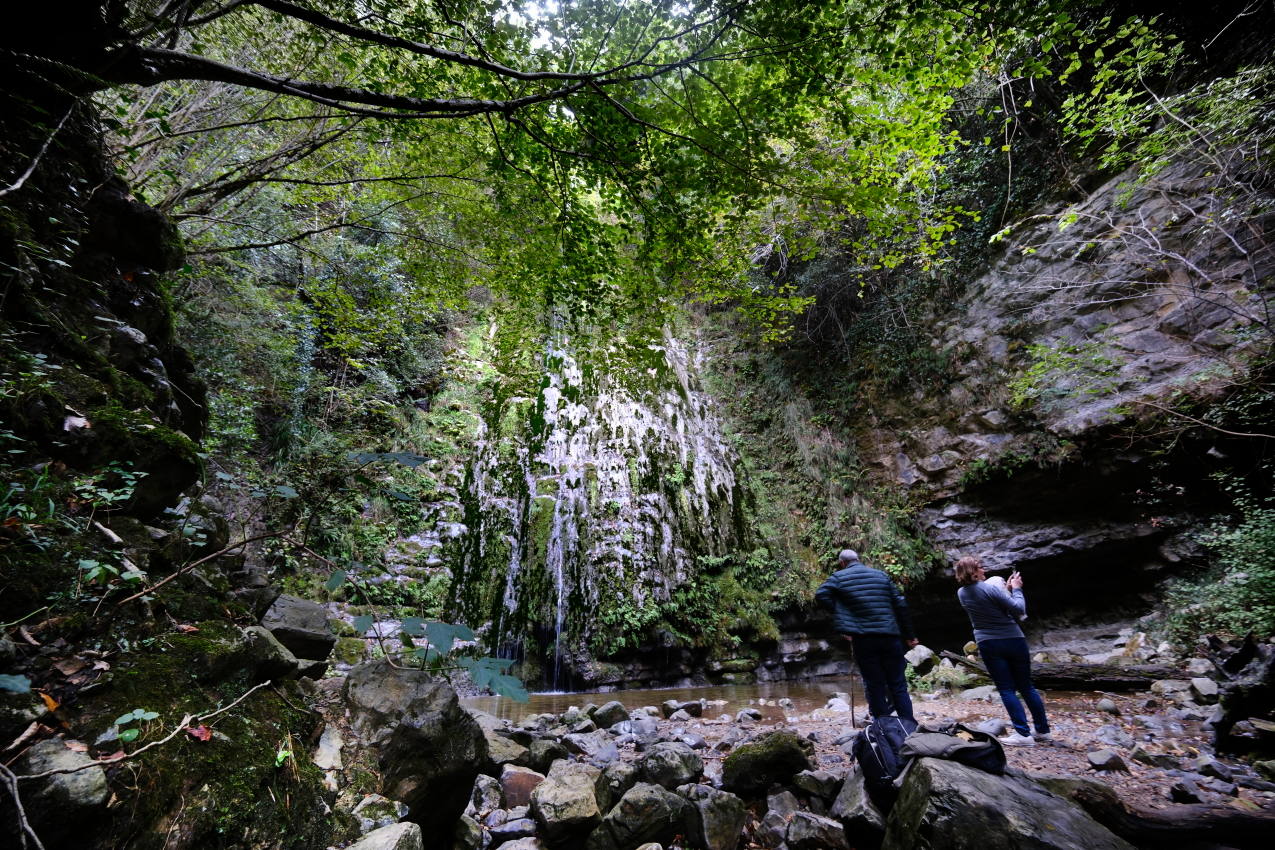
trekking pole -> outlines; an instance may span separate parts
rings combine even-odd
[[[850,680],[849,695],[849,699],[851,719],[851,729],[856,728],[855,715],[855,706],[853,690],[853,674]],[[848,637],[847,639],[850,645],[849,651],[852,669],[857,669],[857,664],[854,654],[853,643]]]

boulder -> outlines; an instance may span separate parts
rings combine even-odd
[[[1109,698],[1104,698],[1099,700],[1095,707],[1100,711],[1108,714],[1117,716],[1122,713],[1115,702]]]
[[[1178,769],[1180,765],[1179,759],[1170,754],[1150,751],[1138,744],[1131,753],[1131,758],[1135,761],[1162,769]]]
[[[280,595],[262,617],[261,625],[269,631],[298,658],[322,660],[328,657],[337,639],[328,624],[326,609],[317,603],[294,596]]]
[[[767,814],[777,816],[785,825],[789,822],[794,814],[801,809],[801,803],[793,793],[785,789],[767,795]]]
[[[616,761],[603,768],[602,779],[611,800],[618,800],[639,781],[640,772],[637,766],[623,761]]]
[[[489,831],[493,847],[504,844],[509,841],[535,836],[536,830],[536,822],[528,817],[510,819],[501,824],[491,827]]]
[[[1211,677],[1217,674],[1217,669],[1213,662],[1207,659],[1196,657],[1187,660],[1184,667],[1185,672],[1193,677]]]
[[[798,772],[814,769],[809,759],[814,749],[813,744],[790,731],[782,730],[766,734],[755,742],[739,746],[724,761],[722,782],[724,789],[745,796],[757,796],[775,783],[788,783]]]
[[[481,850],[485,836],[482,828],[474,819],[467,815],[463,815],[458,821],[454,833],[453,850]]]
[[[400,823],[382,827],[371,832],[347,848],[347,850],[423,850],[422,828],[417,823]]]
[[[499,785],[503,795],[505,807],[512,808],[519,806],[529,805],[532,792],[545,780],[545,776],[528,768],[512,765],[505,765],[500,778]]]
[[[934,668],[938,660],[934,651],[923,645],[918,644],[905,653],[905,658],[910,666],[914,669],[918,675],[926,675]]]
[[[530,761],[530,753],[529,748],[519,743],[508,735],[499,730],[482,727],[489,755],[488,768],[494,771],[499,771],[503,766],[511,764],[520,765],[527,765]]]
[[[570,753],[580,755],[588,759],[596,758],[605,749],[614,745],[614,740],[608,732],[601,730],[588,733],[574,733],[565,735],[561,742],[563,747]]]
[[[740,841],[746,820],[746,807],[739,797],[704,784],[682,785],[676,792],[690,803],[686,834],[692,846],[706,850],[735,850]]]
[[[1202,755],[1197,758],[1194,769],[1198,773],[1204,776],[1215,778],[1226,783],[1232,783],[1234,779],[1234,771],[1226,764],[1207,755]]]
[[[850,850],[843,827],[838,821],[806,812],[796,812],[789,823],[786,834],[786,843],[790,850]]]
[[[507,842],[501,846],[501,850],[547,850],[546,845],[539,838],[533,837],[527,837]]]
[[[242,629],[247,656],[245,667],[251,671],[250,680],[255,683],[270,680],[277,681],[297,676],[299,672],[300,662],[293,652],[283,645],[272,632],[261,626],[250,626]]]
[[[398,823],[408,814],[408,807],[401,803],[377,794],[370,794],[363,798],[354,808],[351,813],[358,821],[361,834],[368,834],[378,829]]]
[[[344,743],[337,727],[329,724],[323,730],[317,747],[312,759],[313,763],[324,772],[324,786],[331,791],[337,791],[339,787],[338,778],[344,767],[341,752]]]
[[[642,780],[670,789],[698,781],[703,772],[703,761],[690,746],[679,742],[662,742],[654,745],[639,759],[638,766]]]
[[[1118,753],[1111,749],[1104,749],[1088,753],[1087,758],[1091,769],[1105,772],[1110,771],[1119,771],[1128,772],[1128,767]]]
[[[994,685],[986,685],[960,691],[959,699],[970,700],[980,700],[989,702],[998,696],[997,691]]]
[[[1161,679],[1153,682],[1150,687],[1151,692],[1158,695],[1166,696],[1188,692],[1190,688],[1190,682],[1185,680],[1171,679]]]
[[[604,729],[622,721],[629,719],[629,712],[623,704],[617,701],[610,701],[598,708],[592,713],[591,718],[599,727]]]
[[[589,833],[600,823],[607,800],[599,801],[598,789],[602,771],[587,764],[560,761],[555,763],[545,779],[531,792],[530,811],[543,831],[544,837],[549,843],[559,843]]]
[[[489,812],[505,807],[502,783],[494,778],[480,773],[475,779],[465,813],[478,818],[485,817]]]
[[[1133,850],[1132,846],[1096,821],[1077,805],[1020,776],[998,776],[947,760],[924,758],[912,763],[888,822],[882,850],[937,850],[955,847],[976,847],[982,850],[1010,850],[1015,847],[1037,850]]]
[[[1203,802],[1204,797],[1199,787],[1190,779],[1184,777],[1175,782],[1170,788],[1168,793],[1169,799],[1173,802],[1181,804],[1190,804]]]
[[[22,800],[29,823],[48,847],[79,846],[77,837],[90,824],[106,817],[106,804],[110,795],[104,770],[84,753],[68,749],[66,740],[61,736],[36,742],[28,749],[13,771],[21,776],[53,770],[75,769],[75,772],[56,774],[44,779],[24,782],[21,787]],[[7,787],[4,794],[5,817],[11,815]]]
[[[829,814],[843,825],[846,837],[856,846],[874,847],[880,845],[885,829],[885,817],[868,795],[861,770],[856,764],[845,780]]]
[[[1132,748],[1136,742],[1133,736],[1118,725],[1114,724],[1108,724],[1099,728],[1093,737],[1101,743],[1113,747],[1128,749]]]
[[[626,793],[589,836],[586,846],[587,850],[633,850],[649,841],[668,845],[678,834],[685,834],[692,807],[690,803],[678,795],[657,785],[638,783]]]
[[[547,773],[554,761],[567,758],[571,753],[557,740],[546,738],[533,740],[529,746],[528,764],[533,769],[541,773]]]
[[[831,802],[837,797],[842,781],[839,777],[825,770],[801,771],[793,777],[792,784],[812,797],[820,799],[826,802]]]
[[[974,726],[975,730],[995,737],[999,737],[1007,733],[1009,727],[1007,722],[1000,718],[990,718],[980,722]]]
[[[394,668],[385,659],[356,665],[346,679],[344,695],[350,714],[351,729],[375,752],[382,775],[382,794],[408,804],[412,818],[430,835],[449,834],[465,807],[480,766],[487,760],[486,743],[477,722],[461,708],[451,686],[422,670]]]
[[[1216,681],[1210,678],[1204,677],[1197,677],[1190,680],[1190,691],[1193,697],[1201,704],[1211,704],[1217,701],[1219,693],[1219,687]]]

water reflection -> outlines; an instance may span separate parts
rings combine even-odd
[[[528,714],[549,713],[560,714],[572,706],[581,706],[591,702],[598,705],[611,700],[618,700],[631,710],[648,705],[659,705],[667,700],[691,701],[702,699],[710,701],[724,700],[725,705],[708,707],[703,716],[713,719],[721,714],[733,714],[748,705],[757,708],[768,721],[782,720],[786,715],[803,714],[824,706],[829,698],[836,692],[852,693],[856,715],[866,714],[866,706],[858,680],[850,677],[830,677],[812,681],[797,681],[701,687],[627,690],[604,692],[571,692],[533,693],[527,703],[520,703],[498,696],[470,697],[462,700],[462,704],[517,723]],[[779,699],[792,700],[792,705],[785,708],[775,704]]]

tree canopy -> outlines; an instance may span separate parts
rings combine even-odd
[[[960,142],[946,121],[957,90],[1001,67],[1009,49],[1067,21],[1049,2],[1026,13],[931,0],[899,6],[866,0],[692,2],[457,0],[73,0],[41,7],[5,39],[14,73],[75,98],[94,97],[102,107],[114,150],[138,193],[180,221],[195,254],[267,251],[351,232],[364,247],[392,240],[411,277],[440,297],[453,285],[493,284],[520,297],[597,305],[618,294],[653,306],[684,294],[741,303],[765,323],[801,304],[792,290],[749,273],[808,257],[820,234],[855,220],[857,246],[885,265],[931,255],[968,212],[933,201],[940,160]]]

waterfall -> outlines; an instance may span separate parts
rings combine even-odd
[[[732,501],[736,486],[733,453],[724,440],[712,402],[698,386],[698,355],[669,333],[658,343],[624,346],[619,339],[602,346],[572,339],[561,320],[551,324],[542,352],[538,395],[511,397],[489,414],[476,439],[468,476],[476,520],[471,525],[462,581],[481,584],[481,575],[494,586],[485,615],[492,622],[492,642],[533,640],[540,649],[544,683],[560,689],[571,671],[570,657],[582,647],[593,624],[587,615],[609,594],[622,594],[638,605],[664,600],[693,573],[693,559],[700,554],[721,554],[738,545]]]

